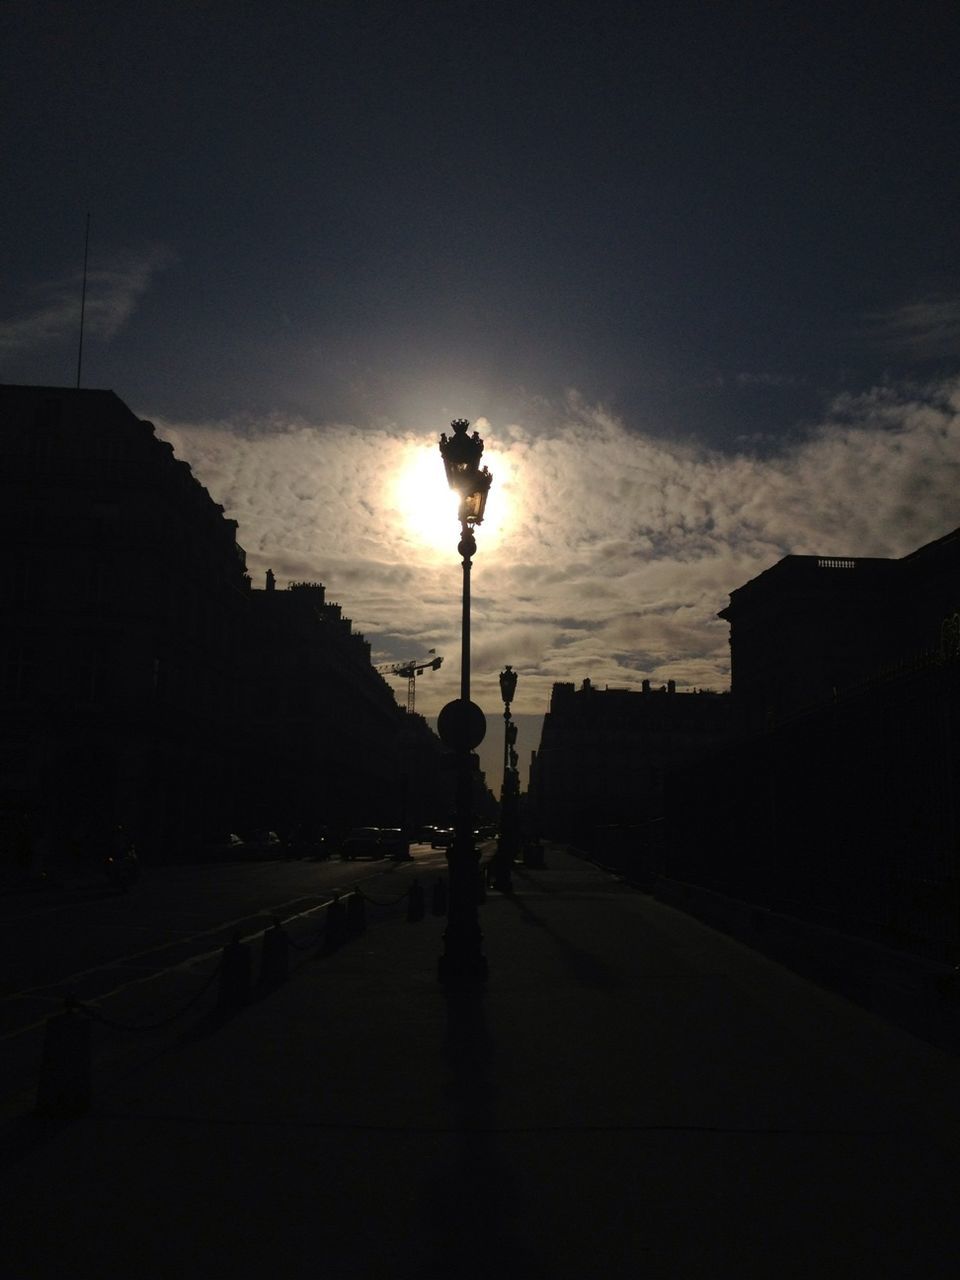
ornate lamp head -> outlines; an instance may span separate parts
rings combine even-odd
[[[507,665],[504,670],[500,673],[499,678],[502,699],[504,703],[509,705],[513,700],[516,688],[518,676],[511,666]]]
[[[458,419],[451,422],[452,436],[441,434],[439,444],[449,486],[460,495],[460,518],[462,523],[473,525],[482,523],[486,501],[492,478],[488,468],[479,466],[483,450],[483,442],[478,432],[468,436],[469,420]]]

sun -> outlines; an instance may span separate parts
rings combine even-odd
[[[401,517],[407,533],[415,542],[438,553],[455,552],[459,535],[457,495],[449,489],[437,444],[433,441],[428,444],[409,444],[399,465],[391,496],[391,505]],[[499,544],[506,505],[502,469],[498,471],[496,456],[485,452],[483,462],[489,465],[494,477],[483,523],[478,532],[478,538],[489,550]]]
[[[437,447],[410,445],[395,479],[391,505],[398,511],[409,536],[420,545],[438,551],[448,548],[456,540],[457,520],[457,497],[447,486],[443,466]]]

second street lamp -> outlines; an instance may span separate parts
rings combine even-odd
[[[447,985],[480,985],[486,980],[487,968],[479,922],[479,857],[475,842],[473,823],[474,750],[485,737],[485,718],[481,709],[470,700],[470,565],[477,548],[473,530],[482,521],[492,477],[487,467],[479,467],[484,445],[478,432],[468,435],[469,421],[459,418],[451,423],[453,436],[441,435],[439,445],[450,488],[459,494],[460,540],[457,547],[462,559],[461,698],[445,705],[438,718],[438,733],[445,744],[453,750],[456,769],[456,813],[453,843],[447,851],[449,882],[447,927],[444,936],[444,952],[438,966],[439,979]]]
[[[501,892],[512,893],[512,866],[517,850],[519,831],[519,778],[517,768],[518,758],[515,746],[517,735],[517,726],[512,720],[510,706],[516,693],[517,673],[508,664],[500,674],[499,679],[502,699],[504,703],[504,746],[499,839],[497,853],[494,864],[495,876],[493,887]]]

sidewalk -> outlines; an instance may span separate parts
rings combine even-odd
[[[5,1273],[20,1280],[54,1277],[440,1277],[545,1278],[955,1276],[960,1252],[960,1063],[582,861],[550,849],[545,871],[517,871],[514,899],[491,893],[480,912],[491,976],[484,996],[444,998],[434,978],[444,920],[381,922],[333,956],[306,963],[282,987],[213,1032],[184,1041],[129,1077],[85,1118],[65,1126],[7,1170]]]

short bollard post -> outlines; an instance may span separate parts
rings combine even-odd
[[[263,933],[261,951],[260,979],[262,983],[269,985],[278,985],[287,979],[289,971],[289,943],[279,921],[275,920],[272,927]]]
[[[249,948],[241,942],[239,936],[235,936],[233,940],[223,948],[221,963],[217,1010],[220,1015],[232,1015],[251,1001],[251,968]]]
[[[525,866],[534,869],[543,869],[545,865],[542,845],[539,840],[528,841],[524,846],[523,853],[523,861]]]
[[[91,1098],[91,1067],[90,1024],[87,1018],[68,1002],[65,1011],[49,1018],[45,1024],[35,1114],[44,1118],[69,1119],[80,1115],[89,1109]]]
[[[338,896],[335,896],[333,900],[328,904],[325,916],[325,924],[323,948],[324,953],[330,954],[341,946],[345,939],[345,931],[344,908]]]
[[[360,935],[366,930],[365,909],[365,903],[362,895],[359,891],[355,891],[347,897],[346,922],[348,936],[352,938]]]
[[[442,916],[446,914],[447,898],[447,888],[446,883],[442,878],[438,878],[434,884],[432,896],[432,914],[436,916]]]
[[[407,922],[419,922],[424,918],[425,910],[424,895],[423,890],[418,881],[414,880],[408,892],[407,917]]]

